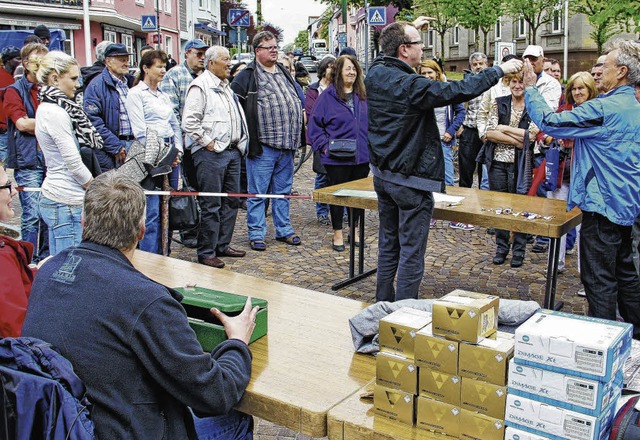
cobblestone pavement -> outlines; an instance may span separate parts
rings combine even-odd
[[[266,252],[256,252],[249,248],[246,229],[246,211],[239,211],[232,247],[248,251],[245,258],[224,258],[227,270],[367,302],[373,302],[375,295],[375,275],[336,292],[331,290],[331,285],[347,277],[348,267],[348,252],[336,252],[331,249],[332,227],[320,225],[316,218],[314,203],[308,200],[291,200],[292,225],[303,241],[301,246],[291,246],[276,241],[271,217],[266,217],[269,227]],[[439,297],[457,288],[498,295],[503,298],[543,301],[545,284],[546,254],[531,253],[529,244],[523,267],[512,269],[508,263],[498,266],[492,264],[495,247],[494,239],[482,226],[473,231],[454,230],[448,227],[448,222],[438,221],[436,227],[430,232],[426,254],[425,274],[420,290],[420,298]],[[576,267],[576,255],[567,255],[565,272],[558,277],[556,301],[564,301],[564,311],[580,314],[586,314],[586,300],[575,293],[582,287]],[[365,213],[366,269],[375,267],[377,255],[378,214],[372,210]],[[256,420],[256,440],[287,439],[306,439],[307,437],[263,420]],[[311,194],[314,176],[309,160],[294,178],[294,190],[301,194]],[[174,244],[172,256],[191,261],[197,261],[195,250]],[[260,292],[246,292],[258,297]],[[16,199],[14,206],[20,205]]]

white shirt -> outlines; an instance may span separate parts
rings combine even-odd
[[[155,130],[160,138],[166,138],[173,137],[176,148],[183,152],[182,134],[169,96],[158,88],[156,92],[152,91],[142,80],[138,85],[130,89],[125,104],[128,116],[131,124],[133,136],[141,143],[145,145],[147,129]]]
[[[39,145],[43,153],[47,170],[46,176],[42,185],[42,195],[50,200],[67,205],[83,205],[85,191],[82,185],[88,183],[92,177],[91,173],[83,163],[79,151],[79,146],[73,130],[71,119],[67,112],[56,104],[43,102],[39,105],[36,114],[35,134]]]

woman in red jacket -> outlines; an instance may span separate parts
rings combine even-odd
[[[20,336],[35,270],[29,266],[33,253],[33,246],[30,242],[18,241],[0,234],[0,337],[16,337]],[[2,162],[0,160],[0,221],[8,220],[13,217],[12,200],[17,194],[14,184],[9,180]]]

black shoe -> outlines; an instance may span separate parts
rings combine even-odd
[[[511,260],[510,266],[513,268],[517,268],[522,266],[523,264],[524,256],[513,256]]]
[[[548,245],[547,244],[539,243],[535,243],[532,247],[532,252],[537,253],[546,253],[548,249]]]
[[[503,265],[506,259],[506,254],[496,254],[493,258],[493,264],[498,265]]]
[[[340,245],[337,245],[332,242],[332,247],[334,251],[341,252],[345,251],[345,246],[344,244]]]
[[[198,261],[199,263],[205,265],[212,267],[221,269],[225,267],[225,263],[217,257],[213,256],[215,257],[199,258]]]
[[[492,228],[487,228],[487,234],[491,235],[495,235],[495,228],[491,227]]]
[[[348,235],[347,238],[346,243],[348,244],[352,244],[352,242],[350,235]],[[353,243],[353,244],[355,247],[359,247],[360,245],[360,243],[358,242]],[[366,243],[364,243],[364,248],[368,247]]]

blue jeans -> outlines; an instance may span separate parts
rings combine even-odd
[[[442,148],[444,156],[445,172],[445,184],[449,186],[454,186],[454,169],[453,158],[452,147],[442,142]]]
[[[376,292],[376,301],[394,301],[403,299],[418,298],[419,288],[424,272],[424,260],[429,230],[429,223],[431,219],[434,205],[434,201],[432,193],[390,183],[374,176],[374,187],[378,196],[379,222],[379,241],[378,264]],[[397,288],[394,290],[394,280],[397,274]]]
[[[260,156],[247,158],[247,169],[248,189],[249,193],[264,194],[270,189],[273,194],[290,195],[292,186],[294,165],[293,160],[293,150],[271,148],[263,145],[263,152]],[[249,198],[247,202],[247,216],[248,236],[250,241],[259,240],[264,240],[267,230],[265,214],[265,205],[266,199],[260,198]],[[272,199],[272,215],[277,238],[288,237],[295,233],[290,221],[290,199]]]
[[[228,414],[217,416],[210,416],[201,418],[193,414],[195,429],[199,440],[249,440],[253,439],[253,417],[235,410],[231,410]]]
[[[33,261],[36,262],[49,256],[49,242],[47,225],[42,220],[39,214],[39,204],[41,196],[39,192],[20,192],[19,195],[22,211],[21,220],[21,234],[22,240],[30,242],[34,245],[34,254]],[[17,170],[14,171],[14,177],[18,186],[33,188],[40,188],[44,179],[45,173],[45,169],[29,169]]]
[[[317,173],[315,179],[314,189],[320,189],[329,186],[328,178],[326,174]],[[329,205],[325,203],[316,203],[316,213],[318,218],[322,216],[329,216]]]
[[[156,254],[162,254],[162,245],[161,241],[162,237],[161,212],[161,200],[162,196],[150,195],[146,195],[146,208],[145,231],[144,237],[138,244],[139,249]],[[177,187],[178,180],[180,173],[180,166],[174,168],[169,176],[169,185],[173,188]],[[157,180],[161,182],[163,178]],[[169,235],[169,244],[170,242],[170,233]]]
[[[8,135],[5,131],[5,133],[0,134],[0,161],[5,162],[8,155]]]
[[[82,205],[69,205],[56,202],[42,196],[39,202],[39,214],[47,225],[49,232],[49,250],[51,256],[55,256],[60,252],[70,247],[79,245],[82,239],[82,226],[81,222],[82,212]]]
[[[640,338],[640,281],[633,262],[632,247],[632,226],[623,226],[615,224],[605,217],[596,213],[583,211],[579,242],[581,278],[589,305],[589,316],[611,320],[616,320],[616,306],[625,321],[634,325],[634,339]]]
[[[490,185],[489,184],[489,175],[488,170],[486,164],[482,164],[482,176],[480,184],[480,189],[483,190],[489,190]]]

